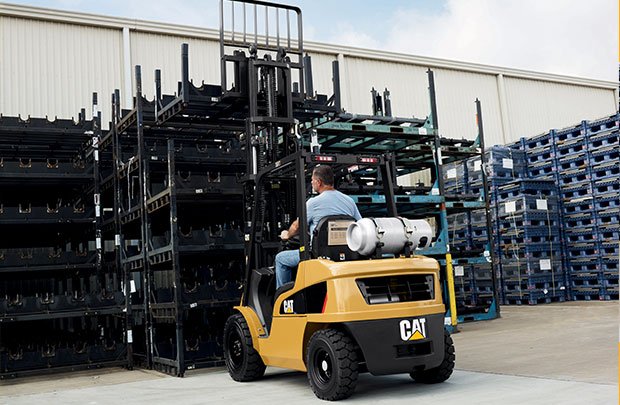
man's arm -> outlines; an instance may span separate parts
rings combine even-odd
[[[281,240],[287,240],[297,235],[299,231],[299,219],[296,219],[290,226],[288,230],[283,230],[280,235]]]

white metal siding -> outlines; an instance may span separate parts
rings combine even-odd
[[[310,57],[311,55],[313,78],[313,82],[314,90],[320,94],[325,94],[329,96],[333,95],[332,72],[332,62],[337,58],[333,55],[313,52],[309,52]]]
[[[504,143],[502,130],[500,109],[496,76],[487,74],[482,74],[442,69],[435,69],[435,82],[438,113],[438,121],[441,135],[448,137],[455,138],[475,139],[478,134],[476,122],[476,112],[475,99],[478,98],[481,102],[486,144],[490,145]]]
[[[545,132],[553,128],[562,128],[576,124],[583,120],[591,120],[616,113],[617,107],[614,92],[609,90],[590,87],[513,78],[506,78],[506,89],[509,114],[509,124],[514,142],[522,137],[528,137]]]
[[[121,82],[122,50],[122,35],[118,30],[0,16],[0,112],[5,115],[15,115],[43,117],[76,117],[80,109],[86,107],[90,116],[93,91],[99,94],[99,103],[104,109],[104,116],[109,118],[110,104],[110,95]]]
[[[343,107],[350,112],[362,114],[372,114],[371,88],[373,87],[382,94],[386,87],[390,90],[393,116],[425,118],[429,114],[430,106],[427,87],[426,69],[421,66],[351,57],[345,57],[345,69],[341,68],[341,78],[349,92],[342,95]]]
[[[181,43],[189,43],[190,76],[198,87],[201,81],[211,84],[220,84],[219,46],[216,30],[66,12],[0,3],[0,112],[6,115],[75,117],[81,108],[90,106],[92,92],[99,93],[105,122],[110,119],[110,95],[116,87],[124,93],[122,99],[127,100],[125,71],[131,72],[132,95],[135,91],[133,65],[142,65],[143,92],[150,99],[154,94],[154,68],[162,69],[162,91],[175,94],[181,75]],[[430,111],[426,70],[429,65],[435,71],[440,131],[445,136],[470,139],[476,136],[474,98],[482,100],[487,145],[509,142],[524,136],[531,136],[552,128],[572,125],[583,119],[592,119],[615,113],[617,108],[616,83],[576,78],[385,52],[306,42],[305,47],[312,57],[315,91],[332,95],[332,60],[340,59],[342,105],[348,112],[368,114],[372,111],[370,93],[372,86],[382,93],[386,86],[391,92],[393,113],[397,116],[425,118]],[[130,61],[125,61],[123,55],[123,28],[129,29]]]
[[[189,77],[194,80],[194,85],[199,87],[202,81],[209,84],[220,84],[220,63],[219,46],[217,42],[203,39],[198,39],[169,35],[154,34],[134,31],[131,35],[131,66],[141,65],[143,94],[151,100],[154,96],[154,69],[160,69],[162,80],[162,92],[166,94],[177,93],[178,83],[181,79],[181,46],[184,42],[189,44]],[[132,83],[135,94],[135,83],[134,70],[132,67]]]

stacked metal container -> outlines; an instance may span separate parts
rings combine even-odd
[[[496,188],[497,242],[499,249],[503,303],[508,304],[533,304],[566,300],[566,282],[562,264],[562,242],[559,229],[560,222],[558,201],[554,181],[522,179],[506,183]]]
[[[494,146],[486,152],[486,164],[491,196],[491,213],[493,217],[493,241],[497,260],[496,265],[500,294],[503,303],[516,304],[533,304],[564,299],[566,282],[562,272],[561,257],[561,242],[557,228],[559,223],[558,206],[554,183],[527,180],[525,153],[508,147]],[[457,257],[462,252],[492,249],[486,226],[486,211],[475,210],[450,216],[451,245]],[[444,173],[451,192],[482,196],[482,161],[478,158],[447,167]],[[457,279],[456,285],[457,295],[465,302],[490,294],[492,287],[489,274],[490,264],[481,263],[461,269],[455,266]],[[556,227],[549,231],[549,224]]]
[[[0,197],[0,223],[3,229],[3,237],[0,245],[0,379],[35,372],[95,367],[114,364],[127,364],[124,316],[124,297],[121,291],[121,280],[116,270],[102,267],[101,211],[98,176],[99,164],[98,143],[101,135],[98,112],[94,109],[93,120],[86,120],[84,109],[77,121],[41,118],[0,117],[0,183],[2,190]]]
[[[537,179],[550,179],[557,184],[562,219],[561,224],[565,253],[565,265],[568,275],[571,299],[578,300],[618,299],[618,240],[620,201],[620,180],[618,126],[618,115],[590,122],[584,120],[580,125],[550,132],[528,139],[522,139],[516,146],[527,153],[529,177]]]

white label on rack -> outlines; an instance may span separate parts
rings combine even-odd
[[[190,308],[194,308],[197,307],[197,303],[191,303],[190,306]]]
[[[479,171],[481,170],[481,166],[482,164],[481,160],[478,159],[473,161],[473,165],[474,171]]]
[[[115,244],[116,246],[120,246],[121,245],[121,241],[120,236],[121,235],[117,234],[115,236]]]
[[[542,259],[539,261],[540,265],[540,269],[543,270],[551,270],[551,260],[549,259]]]
[[[95,161],[97,161],[98,163],[99,159],[99,155],[98,150],[95,150],[94,153],[94,157]]]
[[[100,217],[100,207],[101,206],[97,205],[95,207],[95,215],[96,217]]]
[[[506,213],[511,213],[516,212],[516,201],[510,201],[505,203],[505,209]]]
[[[439,190],[438,188],[432,188],[431,191],[431,195],[440,195]]]
[[[203,189],[197,189],[194,191],[198,194],[203,193]]]
[[[485,250],[483,254],[483,255],[487,262],[491,263],[492,261],[492,259],[489,251],[487,250]]]
[[[135,293],[136,291],[136,285],[134,280],[130,280],[130,293]]]
[[[454,167],[453,169],[448,169],[447,172],[447,178],[457,178],[457,171]]]
[[[512,169],[514,168],[513,159],[507,158],[503,158],[502,161],[503,168]]]
[[[102,244],[101,239],[102,238],[98,237],[96,239],[96,249],[100,249],[102,248]]]
[[[133,341],[133,334],[131,329],[130,329],[128,330],[127,331],[127,343],[132,343]]]
[[[455,266],[454,269],[454,273],[456,277],[459,277],[464,276],[464,266]]]
[[[547,200],[543,199],[537,199],[536,202],[536,206],[537,210],[548,210],[548,207]]]
[[[424,135],[428,134],[427,133],[427,129],[423,127],[421,128],[419,128],[419,134]]]

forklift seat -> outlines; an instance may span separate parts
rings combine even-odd
[[[321,219],[314,230],[312,239],[311,256],[313,259],[320,258],[328,258],[333,261],[343,261],[360,260],[360,255],[356,252],[350,250],[347,244],[346,237],[348,226],[356,220],[352,217],[347,215],[335,215],[333,216],[327,216]]]

